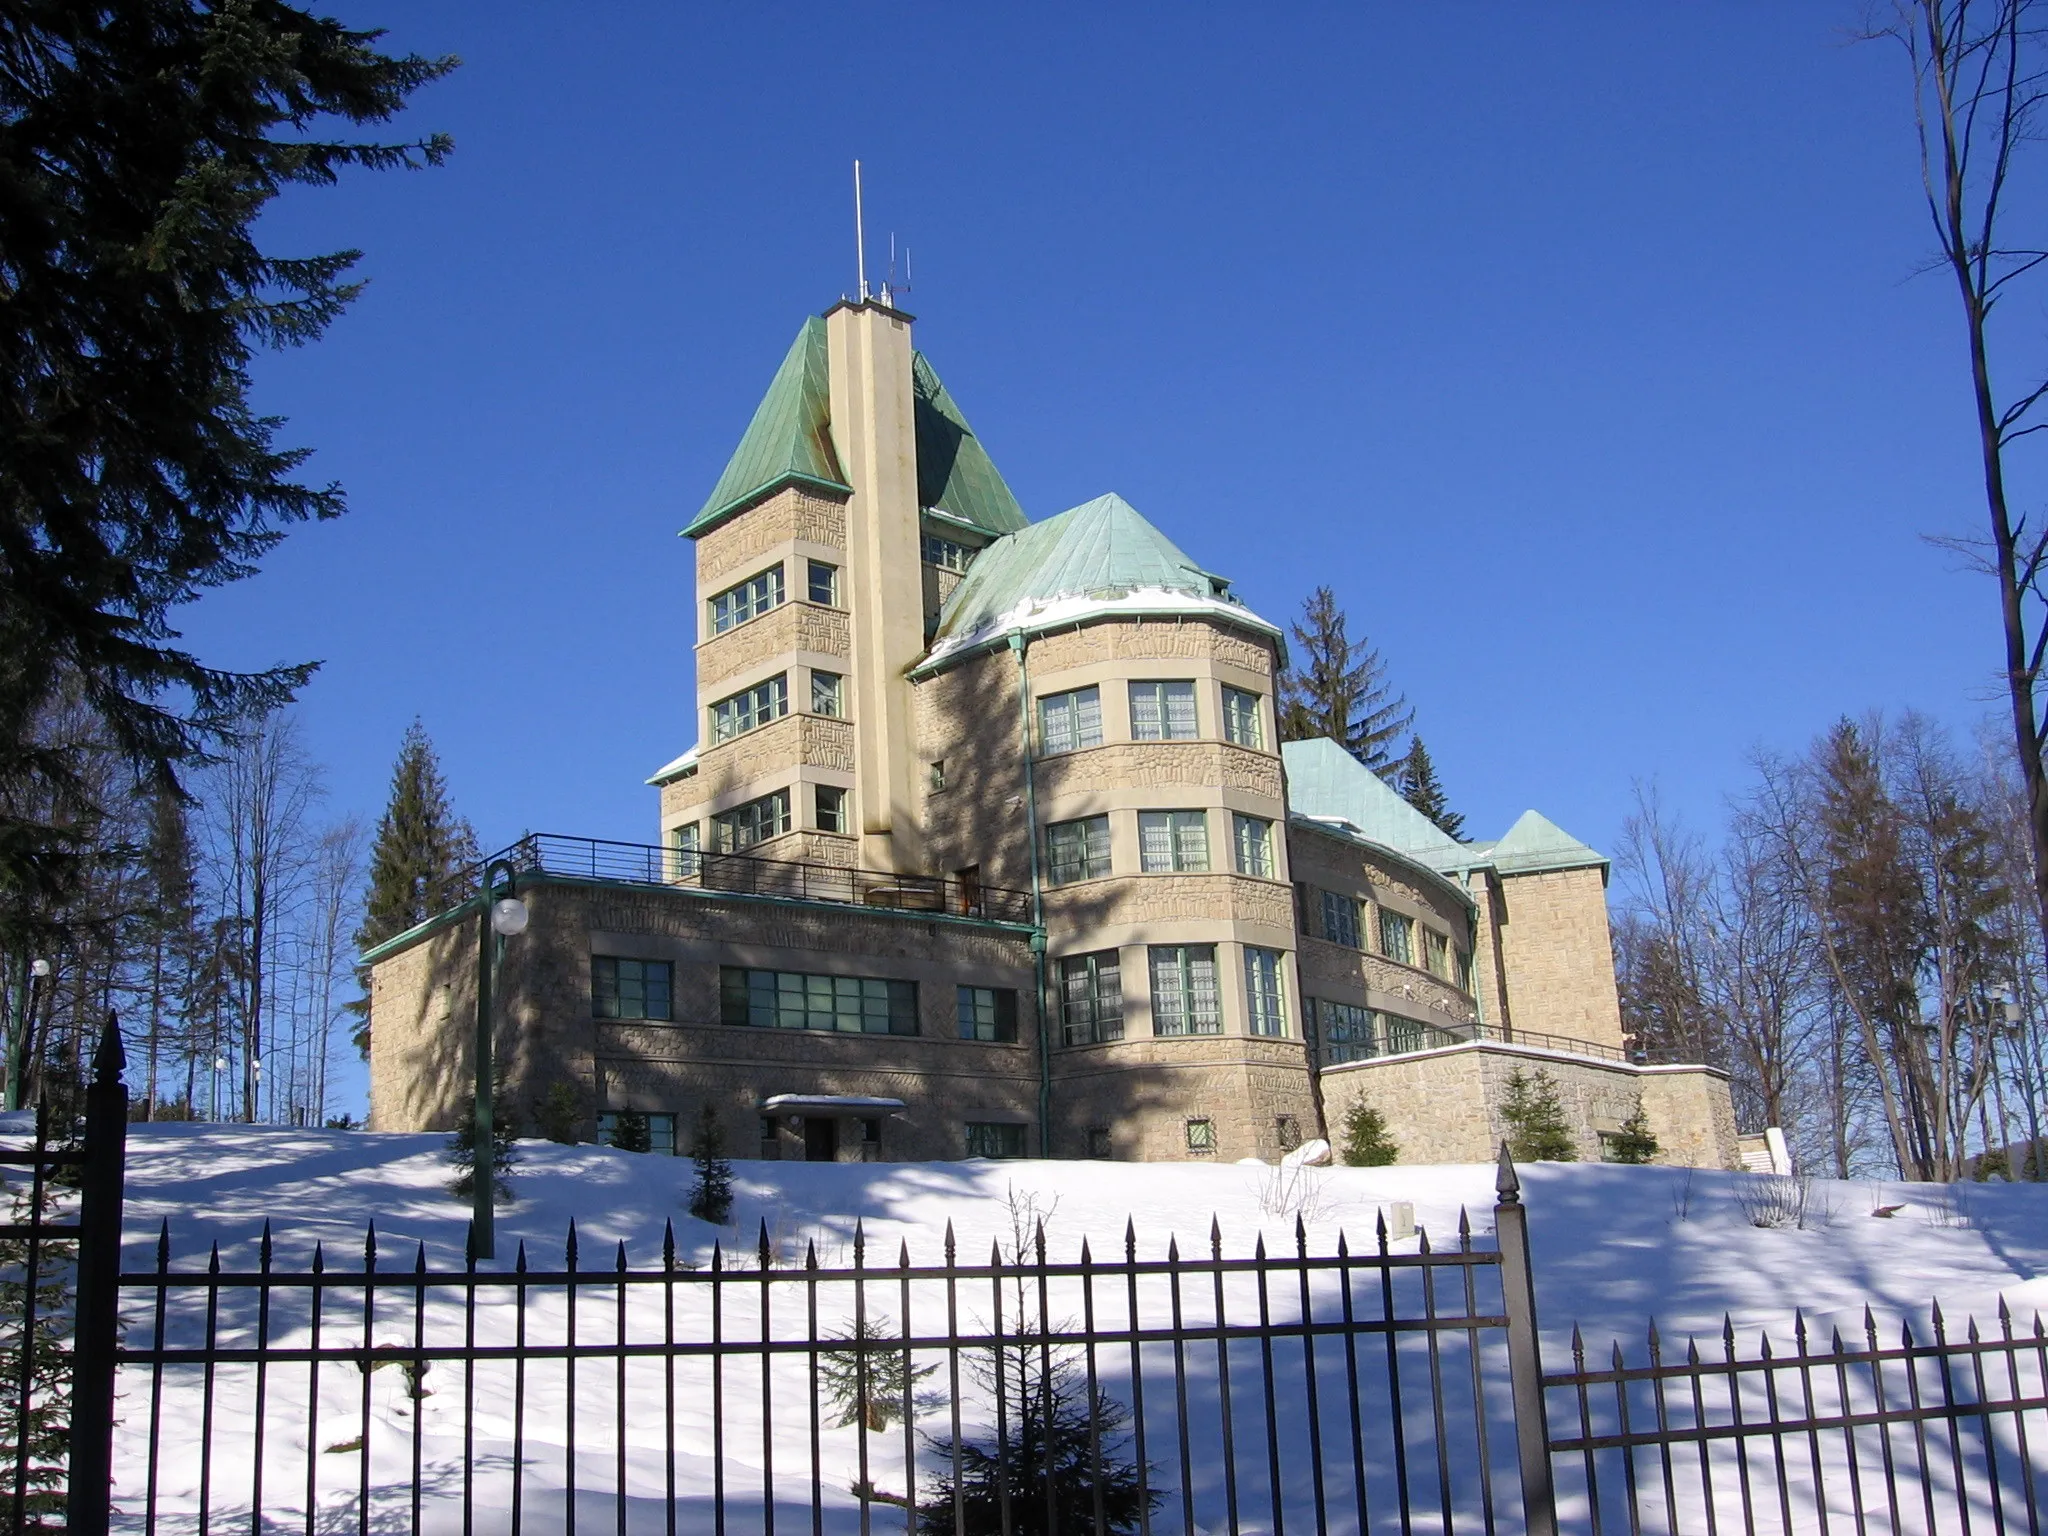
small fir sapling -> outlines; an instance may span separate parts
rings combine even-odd
[[[733,1203],[733,1169],[726,1155],[722,1127],[715,1107],[708,1100],[700,1108],[690,1149],[696,1168],[696,1179],[689,1206],[690,1215],[715,1225],[722,1225],[730,1219]]]
[[[61,1530],[70,1450],[70,1398],[73,1370],[76,1244],[45,1239],[38,1244],[33,1327],[26,1326],[30,1288],[27,1265],[30,1244],[24,1240],[0,1241],[0,1350],[0,1375],[8,1386],[0,1395],[0,1437],[12,1477],[17,1447],[24,1448],[26,1494],[24,1530]],[[27,1189],[8,1186],[9,1220],[25,1226],[33,1222],[32,1197]],[[64,1219],[49,1209],[52,1191],[45,1187],[42,1220]],[[20,1403],[26,1352],[28,1405],[25,1414]]]
[[[504,1099],[501,1089],[493,1094],[492,1140],[491,1161],[494,1204],[507,1204],[512,1198],[509,1176],[515,1163],[516,1114],[512,1105]],[[458,1172],[450,1187],[455,1196],[466,1199],[474,1197],[477,1147],[476,1142],[475,1103],[473,1097],[466,1102],[457,1127],[448,1144],[451,1161]]]
[[[1645,1111],[1640,1102],[1616,1132],[1605,1138],[1606,1159],[1615,1163],[1634,1165],[1650,1164],[1661,1147],[1650,1129]]]
[[[1556,1081],[1542,1068],[1526,1074],[1518,1067],[1510,1075],[1501,1114],[1507,1128],[1507,1138],[1512,1156],[1521,1161],[1577,1161],[1577,1154]]]
[[[568,1082],[557,1082],[551,1086],[534,1111],[536,1127],[546,1139],[557,1144],[572,1145],[578,1141],[577,1132],[582,1120],[582,1106],[576,1090]]]
[[[1341,1155],[1346,1166],[1387,1166],[1397,1162],[1400,1150],[1388,1133],[1383,1113],[1361,1100],[1355,1102],[1346,1110],[1341,1127]]]
[[[651,1126],[646,1112],[628,1109],[620,1111],[615,1115],[610,1142],[613,1149],[635,1153],[645,1153],[652,1150]]]
[[[838,1427],[861,1425],[871,1432],[884,1432],[901,1419],[907,1393],[913,1412],[927,1401],[917,1390],[919,1383],[937,1372],[937,1364],[915,1365],[907,1349],[888,1347],[898,1341],[884,1319],[872,1317],[831,1336],[835,1342],[854,1347],[826,1351],[819,1356],[818,1383],[838,1415]]]

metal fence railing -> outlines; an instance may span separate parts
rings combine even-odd
[[[1369,1032],[1362,1029],[1355,1038],[1324,1042],[1330,1065],[1420,1051],[1445,1049],[1478,1041],[1520,1045],[1594,1059],[1642,1065],[1699,1064],[1679,1049],[1634,1044],[1623,1046],[1477,1022],[1440,1024],[1389,1013],[1377,1014]]]

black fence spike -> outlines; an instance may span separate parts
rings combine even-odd
[[[1933,1331],[1937,1342],[1945,1342],[1945,1322],[1938,1298],[1931,1298],[1930,1308]]]
[[[317,1238],[312,1260],[312,1271],[316,1274],[324,1273],[325,1264],[324,1257],[324,1245]],[[168,1237],[168,1232],[166,1223],[166,1244]]]
[[[910,1256],[908,1250],[907,1237],[900,1240],[898,1265],[899,1269],[906,1270],[910,1268]]]
[[[1418,1226],[1417,1234],[1418,1242],[1418,1252],[1423,1255],[1429,1255],[1432,1251],[1429,1235],[1426,1227]]]
[[[1611,1355],[1612,1369],[1617,1372],[1622,1371],[1625,1366],[1623,1349],[1619,1340],[1615,1339],[1611,1346]]]
[[[1341,1260],[1349,1257],[1348,1237],[1344,1229],[1340,1228],[1337,1235],[1337,1255]]]
[[[518,1244],[516,1255],[515,1272],[525,1273],[529,1266],[525,1245],[523,1239]]]
[[[565,1244],[566,1270],[574,1274],[578,1268],[578,1258],[579,1242],[576,1222],[573,1216],[569,1222]]]
[[[271,1266],[273,1250],[272,1232],[270,1220],[265,1219],[259,1241],[259,1270],[267,1271]]]
[[[216,1275],[221,1272],[221,1265],[218,1239],[211,1243],[208,1272]]]
[[[946,1222],[943,1241],[943,1250],[946,1268],[954,1267],[956,1258],[956,1241],[953,1223],[950,1217]]]
[[[626,1247],[622,1238],[617,1244],[615,1266],[616,1271],[622,1274],[626,1272],[628,1267]]]
[[[1520,1203],[1520,1183],[1508,1142],[1503,1140],[1500,1146],[1497,1165],[1496,1188],[1498,1203],[1505,1205]]]
[[[817,1256],[815,1238],[806,1240],[804,1262],[804,1269],[811,1271],[815,1271],[820,1267]]]
[[[1177,1242],[1177,1236],[1170,1233],[1167,1257],[1169,1263],[1178,1263],[1180,1258]]]
[[[771,1246],[765,1216],[759,1223],[758,1248],[758,1258],[761,1269],[765,1270],[771,1267]]]
[[[1136,1259],[1136,1246],[1137,1242],[1133,1217],[1127,1216],[1126,1230],[1124,1240],[1124,1247],[1126,1262],[1134,1263]]]
[[[664,1235],[662,1249],[662,1261],[664,1270],[671,1271],[676,1268],[676,1251],[672,1219],[666,1219],[664,1226]]]
[[[1003,1264],[1002,1254],[999,1242],[992,1238],[991,1247],[990,1267],[994,1269],[1000,1269]]]
[[[125,1067],[125,1053],[116,1013],[109,1009],[98,1042],[93,1061],[94,1084],[98,1086],[114,1086],[119,1084]]]
[[[715,1240],[711,1258],[710,1269],[714,1274],[721,1273],[724,1268],[724,1257],[722,1243]]]
[[[1042,1218],[1035,1223],[1034,1244],[1034,1251],[1038,1264],[1043,1265],[1047,1262],[1047,1247],[1044,1223]]]
[[[424,1274],[428,1268],[423,1239],[417,1245],[416,1255],[415,1272]]]
[[[1974,1314],[1967,1319],[1966,1330],[1966,1336],[1970,1343],[1974,1345],[1980,1342],[1980,1330]]]
[[[375,1268],[377,1253],[376,1231],[373,1218],[367,1225],[364,1249],[364,1266],[367,1271]]]
[[[1458,1228],[1461,1252],[1471,1252],[1472,1235],[1468,1207],[1460,1204]]]
[[[158,1266],[160,1270],[168,1267],[171,1251],[169,1222],[167,1216],[162,1222],[157,1247]]]
[[[857,1217],[852,1239],[853,1267],[857,1270],[864,1267],[865,1249],[865,1236],[863,1219]]]

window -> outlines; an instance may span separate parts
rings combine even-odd
[[[1040,753],[1049,755],[1102,745],[1103,738],[1100,690],[1096,686],[1043,697],[1039,701]]]
[[[1249,748],[1264,749],[1263,721],[1260,695],[1226,686],[1222,689],[1224,737],[1228,742]]]
[[[711,817],[713,852],[738,852],[771,838],[785,834],[790,830],[790,798],[787,790],[781,790]]]
[[[836,718],[844,718],[844,679],[842,675],[813,669],[811,673],[811,712],[818,715]]]
[[[1025,1136],[1026,1127],[1020,1124],[967,1122],[965,1126],[966,1155],[970,1158],[1009,1159],[1021,1158],[1026,1155]]]
[[[671,828],[671,845],[674,852],[674,878],[681,879],[694,878],[700,871],[700,823],[692,822]]]
[[[1462,947],[1455,950],[1455,973],[1456,985],[1467,994],[1471,994],[1474,989],[1473,954]]]
[[[788,695],[786,674],[779,674],[753,687],[714,703],[711,707],[711,739],[714,744],[723,742],[788,714]]]
[[[918,1034],[916,983],[873,978],[818,975],[725,967],[721,969],[721,1018],[726,1024],[839,1032],[911,1035]]]
[[[1446,936],[1426,927],[1423,934],[1425,965],[1431,973],[1447,981],[1451,979],[1448,940]]]
[[[1280,1115],[1275,1118],[1275,1135],[1282,1152],[1291,1152],[1301,1145],[1301,1137],[1299,1131],[1297,1117],[1292,1115]]]
[[[839,606],[839,568],[827,562],[813,559],[807,562],[808,574],[807,590],[809,600],[816,605]]]
[[[1216,1149],[1216,1139],[1212,1120],[1204,1117],[1185,1120],[1185,1142],[1187,1150],[1192,1154],[1203,1155],[1213,1154]]]
[[[1206,814],[1197,810],[1141,812],[1139,818],[1141,871],[1149,873],[1206,871],[1210,868]]]
[[[1110,1160],[1113,1156],[1113,1144],[1112,1133],[1109,1127],[1089,1127],[1087,1134],[1087,1155],[1092,1160]]]
[[[1247,946],[1244,953],[1249,1032],[1255,1036],[1283,1037],[1286,1033],[1281,951]]]
[[[860,1120],[861,1143],[864,1147],[879,1148],[882,1138],[882,1121],[878,1118],[868,1117]]]
[[[1369,1008],[1324,1000],[1315,1006],[1320,1022],[1320,1060],[1322,1065],[1336,1065],[1351,1061],[1367,1059],[1376,1054],[1374,1016]]]
[[[1153,1032],[1163,1036],[1220,1034],[1222,1028],[1214,946],[1152,946],[1149,952],[1151,979]]]
[[[971,546],[930,534],[923,534],[922,539],[922,562],[955,572],[966,572],[978,551]]]
[[[741,623],[767,613],[784,602],[783,568],[778,564],[712,597],[709,602],[712,634],[721,634]]]
[[[1131,682],[1129,689],[1132,735],[1134,740],[1174,740],[1193,739],[1198,735],[1193,681],[1147,682]]]
[[[677,1115],[671,1112],[648,1112],[637,1115],[646,1125],[649,1152],[673,1156],[677,1151]],[[635,1114],[630,1111],[601,1112],[598,1117],[598,1139],[600,1144],[609,1146],[618,1144],[619,1123],[623,1115]]]
[[[672,966],[667,962],[594,955],[591,962],[593,1015],[600,1019],[671,1020]]]
[[[763,1115],[758,1117],[759,1129],[759,1155],[764,1160],[778,1160],[780,1153],[780,1136],[779,1127],[776,1117]]]
[[[1322,936],[1328,941],[1354,948],[1362,948],[1360,903],[1353,897],[1325,891],[1321,893]]]
[[[1242,874],[1264,878],[1274,878],[1276,873],[1273,855],[1272,822],[1235,813],[1233,818],[1236,870]]]
[[[1449,1039],[1424,1022],[1389,1013],[1380,1013],[1376,1019],[1383,1044],[1384,1054],[1395,1054],[1430,1049],[1439,1044],[1451,1043]]]
[[[1050,825],[1047,829],[1049,884],[1059,885],[1108,875],[1111,871],[1109,823],[1106,815]]]
[[[1058,961],[1063,1045],[1073,1046],[1114,1041],[1123,1039],[1123,1015],[1119,951],[1110,950],[1063,958]]]
[[[1381,908],[1379,915],[1379,932],[1381,953],[1391,960],[1404,964],[1413,964],[1413,919]]]
[[[945,790],[947,785],[946,764],[944,759],[934,759],[929,766],[929,789],[934,792]]]
[[[848,790],[840,787],[817,785],[815,789],[815,823],[818,830],[836,833],[845,833],[849,831],[847,811]]]
[[[1012,989],[995,989],[961,985],[957,988],[959,1036],[964,1040],[1013,1043],[1017,1040],[1017,993]]]

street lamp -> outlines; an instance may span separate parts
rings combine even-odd
[[[8,1111],[21,1108],[22,1082],[27,1046],[34,1013],[38,983],[45,981],[52,975],[51,961],[39,957],[31,960],[21,991],[18,995],[14,1030],[8,1045],[5,1073],[4,1102]]]
[[[220,1117],[219,1110],[221,1080],[228,1067],[228,1061],[224,1055],[217,1055],[213,1062],[214,1071],[212,1090],[211,1117],[217,1123]]]
[[[516,897],[516,869],[508,860],[496,859],[486,869],[478,899],[481,918],[479,927],[477,1010],[473,1052],[475,1068],[472,1167],[473,1182],[472,1259],[495,1257],[494,1214],[495,1178],[494,1155],[493,968],[505,938],[522,934],[529,922],[528,907]],[[503,872],[505,895],[495,896],[499,872]]]

